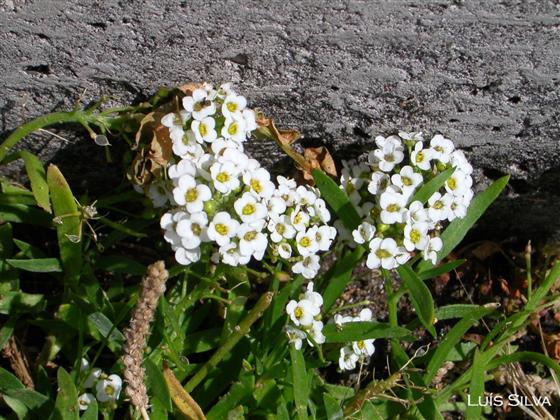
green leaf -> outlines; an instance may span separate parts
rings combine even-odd
[[[560,277],[560,263],[556,263],[552,268],[542,284],[535,290],[533,292],[531,296],[526,305],[526,308],[530,311],[534,311],[552,287]]]
[[[52,227],[52,216],[44,210],[22,204],[0,204],[0,223],[8,222],[28,224],[33,226]]]
[[[13,255],[12,233],[12,227],[10,223],[6,223],[0,226],[0,260],[8,258]]]
[[[1,367],[0,368],[0,392],[5,393],[11,390],[25,389],[25,386],[21,383],[17,377],[8,371]]]
[[[437,336],[433,325],[435,317],[434,301],[430,292],[426,285],[410,267],[409,265],[402,265],[397,268],[397,271],[403,281],[405,286],[408,290],[412,303],[420,320],[424,326],[431,334],[433,337]]]
[[[535,362],[540,363],[545,366],[554,371],[558,375],[560,375],[560,365],[558,362],[543,354],[534,352],[517,352],[512,354],[504,356],[498,357],[494,359],[488,363],[487,370],[491,370],[496,368],[501,365],[509,363],[524,362]]]
[[[47,173],[47,179],[51,195],[51,199],[55,217],[58,223],[56,225],[60,255],[66,278],[70,283],[77,283],[82,264],[82,252],[81,241],[76,241],[81,238],[81,222],[76,202],[68,184],[60,171],[56,166],[51,164],[48,168]]]
[[[49,213],[51,213],[51,208],[49,198],[49,190],[46,178],[45,170],[41,162],[38,157],[27,151],[23,150],[17,152],[24,162],[25,168],[30,181],[32,191],[38,206],[40,207]]]
[[[55,405],[55,411],[53,414],[52,418],[56,420],[78,420],[79,418],[78,394],[72,378],[64,368],[60,367],[57,372],[58,392]]]
[[[485,359],[478,350],[476,350],[472,367],[472,373],[469,394],[471,401],[479,401],[483,395],[485,387],[484,385],[485,363]],[[469,404],[466,413],[466,420],[477,420],[481,418],[482,409],[482,405],[476,404]]]
[[[440,307],[436,309],[436,317],[439,321],[444,320],[456,318],[462,318],[468,316],[475,310],[479,310],[485,308],[484,306],[475,305],[471,304],[453,304]],[[493,307],[490,304],[487,308]]]
[[[0,314],[12,314],[20,312],[30,312],[40,310],[44,307],[45,301],[43,300],[44,296],[39,294],[30,294],[18,291],[8,292],[0,295]]]
[[[313,169],[312,174],[317,187],[321,193],[321,197],[325,200],[348,229],[352,231],[360,225],[362,221],[356,209],[349,199],[345,192],[341,190],[337,183],[322,171],[318,169]]]
[[[447,180],[453,173],[455,171],[455,167],[450,167],[436,176],[432,179],[424,184],[413,196],[409,202],[419,201],[423,204],[427,202],[432,195],[440,190],[444,185]]]
[[[6,394],[15,399],[19,401],[24,405],[30,410],[34,411],[39,410],[49,401],[48,397],[37,392],[31,389],[27,389],[13,389],[6,392]]]
[[[323,295],[323,311],[328,312],[352,278],[352,271],[361,259],[365,251],[365,247],[359,247],[345,256],[337,262],[335,266],[327,276],[328,285]]]
[[[446,335],[436,348],[426,368],[426,372],[424,376],[425,383],[431,383],[431,382],[437,371],[447,359],[447,357],[450,352],[461,340],[466,332],[482,317],[492,312],[495,308],[489,308],[482,307],[474,310],[468,315],[459,321],[457,323]]]
[[[293,396],[296,408],[297,418],[300,420],[306,420],[308,417],[307,405],[308,395],[308,380],[305,362],[302,351],[297,349],[292,345],[290,345],[290,352],[292,365],[293,391]]]
[[[343,419],[343,413],[340,401],[337,400],[327,393],[323,393],[323,401],[327,418],[330,420]]]
[[[0,329],[0,349],[2,349],[12,335],[16,325],[17,321],[17,317],[13,316],[14,317],[11,317],[5,322],[4,323]]]
[[[43,273],[58,272],[62,272],[62,267],[59,260],[55,258],[40,258],[36,259],[6,259],[7,263],[13,267],[26,271],[33,272]]]
[[[207,420],[220,420],[228,418],[228,413],[237,406],[245,399],[251,396],[254,390],[255,380],[254,376],[250,375],[249,377],[243,379],[242,381],[234,383],[229,390],[212,408],[206,415]]]
[[[455,269],[463,264],[467,260],[463,259],[459,259],[452,261],[422,272],[418,272],[418,277],[422,280],[428,280],[449,272]]]
[[[108,338],[108,342],[114,346],[114,349],[120,349],[124,341],[124,337],[122,333],[114,326],[113,322],[102,313],[100,312],[95,312],[87,316],[88,320],[92,323],[99,332],[103,338]]]
[[[204,352],[217,347],[220,343],[220,339],[222,330],[221,328],[213,328],[211,329],[199,331],[188,335],[188,341],[185,345],[184,351],[184,355],[192,353],[199,353]]]
[[[29,411],[25,405],[20,401],[7,395],[3,395],[2,397],[5,403],[15,412],[18,419],[21,420],[25,420],[29,418]]]
[[[165,409],[170,412],[172,411],[172,404],[169,390],[161,369],[150,359],[146,358],[144,362],[144,365],[146,369],[147,379],[147,384],[150,394],[160,401]]]
[[[335,324],[326,324],[323,329],[323,333],[326,338],[326,343],[347,343],[345,342],[382,338],[399,338],[411,336],[411,332],[405,328],[399,327],[394,327],[386,323],[379,323],[375,321],[364,322],[350,322],[342,324],[342,327]]]
[[[107,271],[115,273],[128,274],[139,276],[143,276],[146,272],[146,266],[136,261],[129,258],[122,256],[112,255],[110,256],[103,256],[98,259],[96,263],[96,267]]]
[[[82,415],[80,418],[82,420],[98,420],[99,416],[98,412],[98,408],[97,399],[93,398],[87,409]]]
[[[507,184],[510,177],[507,175],[497,180],[484,191],[476,195],[470,205],[464,218],[453,220],[440,236],[443,243],[443,248],[438,254],[438,261],[440,261],[450,253],[461,241],[474,224],[476,223],[490,205],[495,201]],[[431,261],[422,261],[418,266],[417,271],[422,272],[426,271],[432,267]]]
[[[20,251],[22,255],[30,259],[45,258],[47,257],[43,250],[28,243],[14,238],[13,241],[17,247]]]

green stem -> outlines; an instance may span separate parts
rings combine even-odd
[[[116,230],[131,236],[139,238],[143,238],[147,237],[147,234],[141,233],[133,230],[119,223],[115,222],[112,221],[104,217],[99,217],[98,221]]]
[[[273,293],[267,292],[261,296],[251,311],[247,315],[234,329],[234,331],[223,344],[186,384],[185,389],[190,393],[205,378],[212,368],[214,368],[232,349],[249,330],[253,323],[254,323],[261,317],[272,301]]]
[[[333,314],[349,309],[362,306],[366,306],[371,304],[371,300],[365,300],[363,301],[351,304],[345,305],[340,306],[331,310],[330,313]]]
[[[52,125],[71,122],[83,124],[86,120],[86,117],[84,113],[80,111],[74,111],[70,112],[55,112],[41,116],[15,129],[0,146],[0,162],[2,162],[10,149],[21,139],[31,133],[42,128]]]

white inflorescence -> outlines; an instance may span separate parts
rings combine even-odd
[[[81,373],[89,372],[83,381],[83,386],[86,390],[91,388],[91,392],[84,392],[78,397],[78,401],[80,410],[86,410],[93,401],[95,399],[102,403],[118,401],[122,387],[122,380],[120,376],[115,374],[107,375],[99,368],[90,368],[89,362],[84,358],[81,359]],[[91,393],[95,391],[95,395]]]
[[[358,362],[363,362],[375,352],[374,339],[366,339],[350,343],[340,349],[339,364],[339,368],[342,370],[351,370],[355,369]],[[362,310],[357,317],[335,315],[334,320],[335,324],[339,327],[348,322],[366,322],[372,320],[372,313],[370,309],[367,308]]]
[[[368,154],[368,164],[355,161],[343,162],[341,185],[360,214],[363,221],[359,227],[352,232],[347,231],[339,220],[335,222],[341,242],[352,245],[365,244],[370,249],[366,265],[372,269],[376,268],[393,269],[409,260],[415,252],[421,252],[425,260],[437,262],[437,253],[444,246],[438,235],[445,222],[464,217],[473,195],[471,174],[473,170],[461,150],[455,150],[452,142],[441,135],[435,135],[427,145],[421,133],[410,133],[400,132],[399,136],[375,137],[377,148]],[[456,168],[443,187],[432,195],[425,204],[413,199],[414,195],[424,184],[449,167]]]
[[[325,203],[319,196],[318,190],[308,186],[297,186],[295,181],[278,176],[278,187],[273,183],[269,172],[244,152],[244,143],[257,127],[254,111],[246,107],[247,100],[233,91],[228,83],[215,90],[210,84],[196,90],[182,100],[183,110],[163,116],[161,123],[169,129],[174,158],[167,170],[168,181],[161,181],[150,186],[148,195],[156,207],[171,206],[170,210],[163,215],[160,222],[166,241],[172,245],[177,263],[187,265],[200,260],[204,243],[213,244],[212,260],[234,266],[247,264],[251,259],[262,260],[265,253],[291,263],[293,272],[311,280],[319,271],[319,252],[329,250],[337,230],[325,224],[331,219]]]
[[[313,290],[314,286],[313,282],[309,282],[306,291],[299,301],[291,300],[286,307],[286,311],[292,324],[286,326],[286,330],[290,343],[293,343],[297,350],[302,349],[303,340],[307,338],[309,345],[314,346],[313,341],[318,344],[323,344],[326,339],[322,332],[324,324],[321,320],[321,308],[323,303],[323,299],[321,295]],[[310,341],[309,337],[313,338]]]

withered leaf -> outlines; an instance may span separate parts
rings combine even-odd
[[[163,371],[164,377],[169,389],[171,397],[178,410],[190,420],[204,420],[206,418],[200,407],[187,391],[183,387],[179,381],[168,366],[164,364]]]
[[[323,146],[315,148],[306,148],[304,151],[304,157],[308,167],[302,168],[302,174],[305,181],[313,183],[313,178],[311,172],[314,169],[320,169],[329,175],[336,178],[337,174],[335,163],[329,151]]]

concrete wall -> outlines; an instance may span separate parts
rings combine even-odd
[[[174,85],[188,81],[234,81],[254,106],[258,106],[277,119],[281,126],[301,128],[309,144],[325,143],[338,158],[356,156],[371,146],[370,134],[385,133],[398,129],[442,132],[468,153],[481,184],[508,172],[514,177],[507,198],[502,199],[483,226],[503,236],[539,237],[560,230],[560,219],[556,216],[560,201],[560,91],[560,8],[557,1],[380,1],[333,0],[273,1],[224,0],[220,1],[43,1],[0,0],[0,131],[5,134],[26,120],[49,111],[68,109],[85,89],[84,100],[91,100],[107,94],[114,104],[125,104],[151,95],[160,85]],[[30,138],[26,145],[46,159],[60,161],[71,177],[100,172],[88,165],[90,156],[103,154],[73,133],[64,133],[71,144],[44,134]],[[280,159],[274,144],[255,144],[254,153],[272,166]]]

